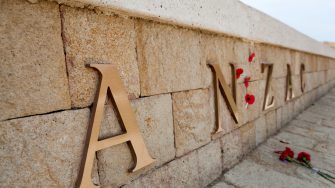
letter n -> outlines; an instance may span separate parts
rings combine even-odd
[[[100,187],[93,184],[91,178],[92,169],[96,151],[97,151],[116,145],[126,142],[130,143],[131,149],[134,155],[135,161],[135,166],[132,170],[132,172],[136,171],[150,164],[154,161],[149,154],[142,137],[129,101],[127,93],[123,87],[122,82],[116,69],[112,65],[104,64],[93,64],[89,66],[96,68],[101,74],[101,80],[100,87],[93,108],[91,119],[91,123],[88,129],[86,141],[86,146],[83,157],[82,164],[78,177],[79,177],[76,186],[85,188],[90,187]],[[121,123],[127,133],[98,141],[98,138],[101,124],[104,112],[104,106],[108,91],[111,94],[113,102],[121,120]]]
[[[235,70],[232,64],[232,76],[233,74],[232,81],[232,85],[234,97],[232,94],[228,85],[225,80],[219,64],[209,63],[209,65],[212,69],[214,73],[214,88],[215,94],[216,114],[216,118],[217,128],[214,134],[218,133],[223,131],[221,124],[220,117],[220,108],[219,101],[220,91],[221,91],[229,110],[236,124],[237,122],[238,124],[238,112],[236,102],[236,81]]]

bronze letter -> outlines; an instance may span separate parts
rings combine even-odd
[[[89,66],[96,68],[101,74],[101,81],[100,86],[92,112],[90,128],[89,126],[86,139],[86,147],[84,152],[81,169],[78,177],[77,186],[86,188],[89,187],[100,187],[93,184],[91,178],[93,163],[95,156],[95,152],[106,148],[126,142],[130,143],[131,149],[135,158],[135,166],[132,170],[132,172],[136,171],[154,162],[147,150],[139,129],[126,92],[123,86],[122,82],[116,69],[112,65],[104,64],[93,64]],[[127,133],[120,135],[98,141],[99,132],[103,116],[104,106],[108,91],[111,94],[116,110],[120,116],[123,125]]]
[[[286,101],[290,101],[291,100],[295,97],[293,89],[292,78],[290,65],[288,63],[287,66],[287,71],[286,86]]]
[[[266,84],[265,93],[264,97],[263,110],[267,110],[273,107],[274,107],[275,103],[274,97],[272,94],[270,97],[270,89],[272,80],[273,64],[262,64],[261,70],[263,74],[265,70],[265,68],[269,67],[268,68],[267,80]]]
[[[300,70],[300,74],[301,88],[302,93],[304,93],[306,84],[305,85],[304,75],[305,69],[305,65],[303,64],[301,64]]]
[[[220,67],[219,64],[209,63],[209,65],[212,69],[214,73],[214,90],[215,94],[216,112],[216,117],[217,129],[215,132],[215,134],[223,131],[220,120],[220,114],[219,97],[220,90],[230,111],[235,123],[238,123],[238,114],[236,102],[236,82],[235,69],[233,65],[231,63],[232,71],[232,86],[234,97],[233,96],[229,91],[230,89],[225,80]]]

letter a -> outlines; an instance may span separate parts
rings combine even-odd
[[[236,97],[236,79],[235,74],[234,67],[231,65],[233,69],[232,70],[233,75],[232,82],[233,92],[235,96],[233,97],[232,93],[230,93],[230,89],[228,85],[225,80],[220,67],[219,64],[214,64],[210,63],[209,66],[213,69],[214,73],[214,85],[215,95],[216,111],[216,115],[217,129],[214,134],[218,133],[223,131],[220,120],[220,113],[219,96],[220,90],[222,94],[230,111],[235,123],[238,123],[238,114],[236,102],[235,103]]]
[[[132,172],[136,171],[150,164],[154,161],[149,154],[142,137],[129,101],[128,96],[123,86],[122,82],[116,69],[112,65],[104,64],[94,64],[89,66],[96,68],[101,74],[101,82],[93,109],[91,119],[91,123],[87,133],[86,146],[84,153],[81,168],[78,176],[77,187],[85,188],[96,187],[100,187],[93,184],[91,178],[92,169],[96,151],[97,151],[116,145],[126,142],[129,142],[135,158],[135,166],[132,170]],[[98,138],[104,110],[104,106],[107,96],[107,92],[111,92],[112,100],[123,124],[127,133],[98,141]]]

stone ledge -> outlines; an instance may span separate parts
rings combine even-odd
[[[266,43],[272,44],[311,53],[335,58],[335,50],[330,47],[307,36],[301,33],[279,21],[265,14],[238,1],[225,0],[225,1],[216,0],[216,2],[210,1],[202,1],[198,0],[190,2],[181,3],[177,0],[166,1],[162,0],[157,1],[151,0],[146,1],[126,0],[122,1],[114,0],[52,0],[64,4],[79,7],[87,7],[96,9],[107,13],[114,12],[131,16],[138,17],[181,26],[204,30],[221,34],[226,34]],[[34,2],[37,0],[29,0]]]

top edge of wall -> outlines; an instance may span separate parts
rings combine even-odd
[[[106,11],[125,14],[131,16],[192,28],[244,38],[258,42],[267,43],[293,49],[335,58],[335,51],[334,49],[299,32],[287,25],[253,8],[248,6],[237,0],[194,0],[190,1],[182,0],[51,0],[72,6],[95,8]]]

